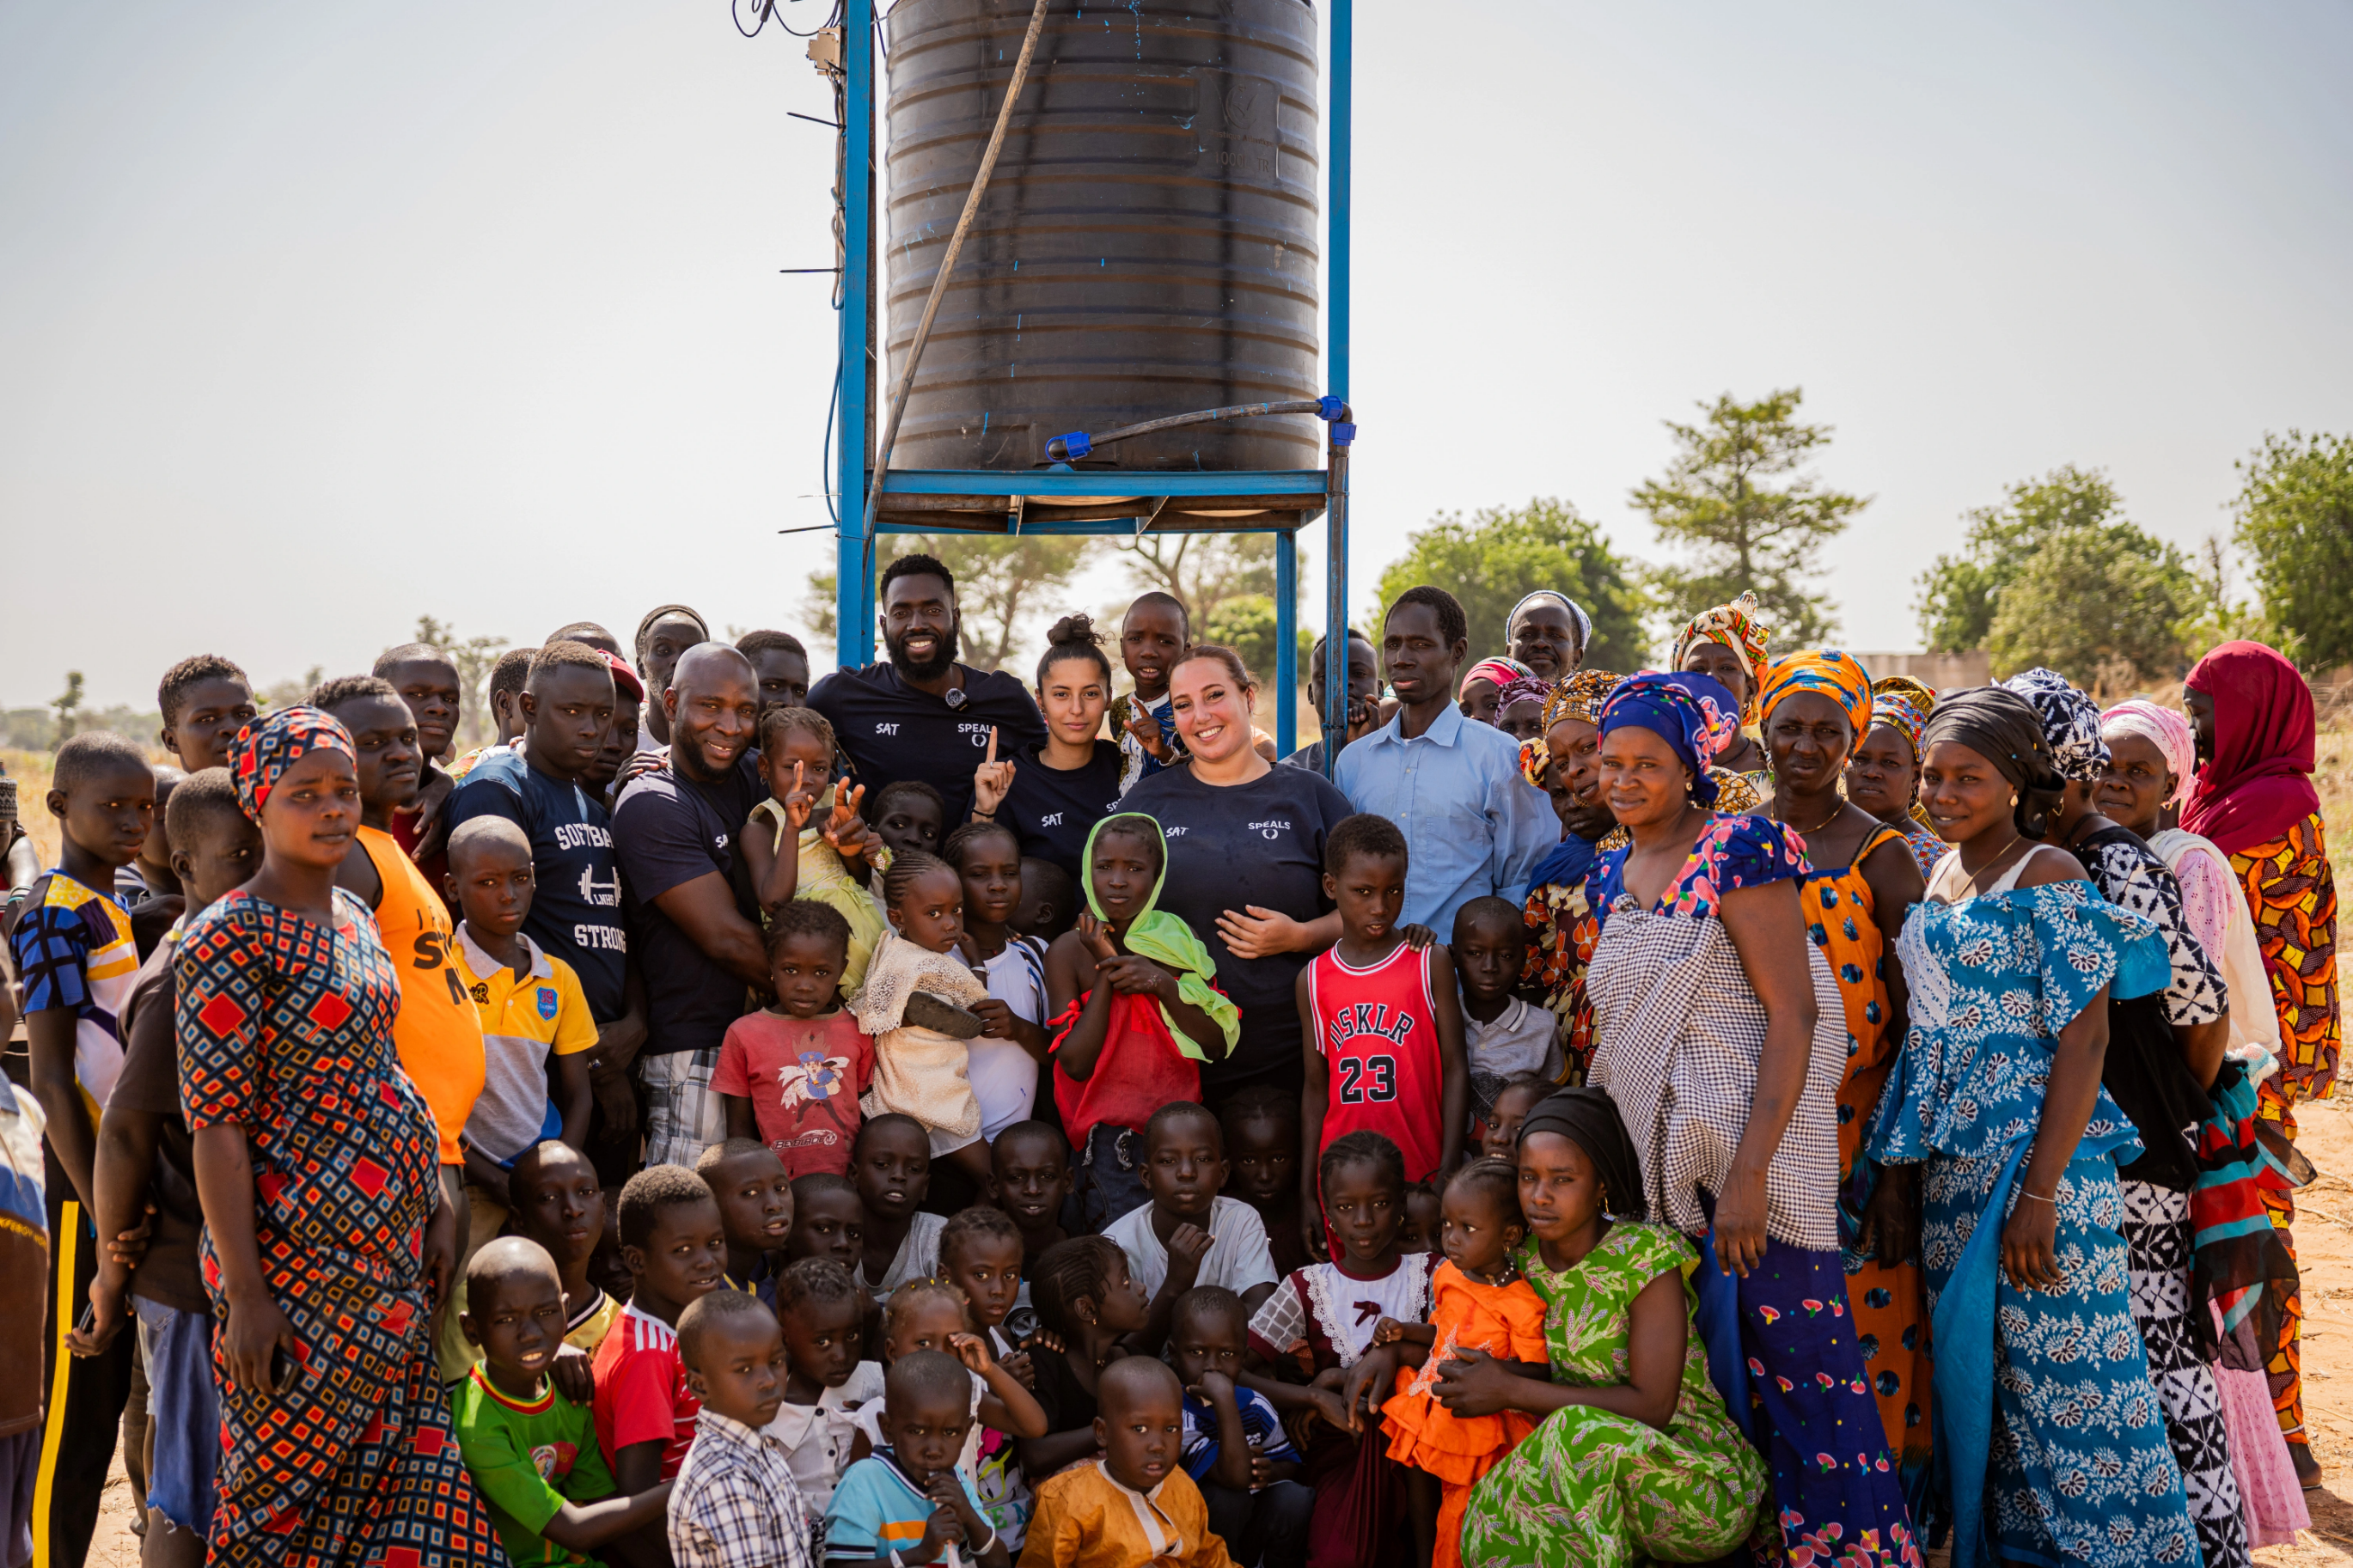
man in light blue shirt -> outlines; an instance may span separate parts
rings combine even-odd
[[[1335,782],[1356,811],[1388,816],[1404,832],[1409,851],[1402,922],[1428,926],[1446,939],[1459,908],[1474,898],[1493,895],[1521,902],[1531,868],[1559,840],[1560,827],[1546,795],[1528,784],[1519,771],[1519,743],[1503,731],[1468,719],[1454,702],[1454,682],[1467,653],[1467,619],[1459,601],[1440,588],[1420,584],[1405,592],[1387,613],[1382,647],[1385,673],[1401,707],[1381,729],[1349,744],[1336,761]]]

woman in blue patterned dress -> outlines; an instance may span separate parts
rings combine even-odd
[[[1933,1386],[1940,1505],[1951,1510],[1954,1568],[2000,1561],[2104,1564],[2198,1563],[2200,1545],[2132,1310],[2117,1165],[2142,1152],[2130,1122],[2101,1085],[2111,991],[2128,997],[2164,989],[2172,976],[2164,944],[2150,921],[2106,902],[2072,856],[2039,844],[2063,787],[2035,710],[2017,693],[1989,687],[1947,697],[1924,731],[1922,796],[1939,835],[1954,846],[1897,942],[1910,990],[1909,1036],[1873,1126],[1869,1152],[1880,1163],[1925,1163],[1922,1243],[1936,1355]]]
[[[1732,732],[1739,710],[1730,691],[1704,674],[1651,672],[1621,682],[1600,709],[1602,792],[1632,842],[1604,854],[1588,881],[1588,900],[1600,927],[1587,981],[1596,1026],[1590,1077],[1620,1106],[1637,1153],[1650,1216],[1686,1234],[1699,1248],[1694,1321],[1733,1418],[1767,1462],[1774,1506],[1757,1546],[1793,1563],[1862,1568],[1922,1562],[1896,1467],[1866,1375],[1838,1249],[1836,1095],[1848,1055],[1841,999],[1825,959],[1808,939],[1798,888],[1808,868],[1801,837],[1778,822],[1712,811],[1718,790],[1705,765]]]
[[[210,1562],[343,1568],[503,1564],[507,1559],[460,1458],[435,1366],[428,1320],[450,1270],[455,1217],[440,1196],[435,1130],[424,1100],[400,1069],[391,1039],[398,981],[366,907],[333,884],[335,869],[354,842],[360,811],[352,739],[333,718],[298,706],[248,723],[231,747],[230,765],[243,805],[263,830],[264,863],[254,878],[191,921],[175,959],[178,1063],[206,1226],[201,1265],[214,1309],[223,1436]]]

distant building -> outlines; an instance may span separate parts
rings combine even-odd
[[[1847,649],[1874,679],[1902,675],[1938,692],[1987,685],[1991,681],[1989,654],[1982,649],[1949,654],[1916,652],[1879,652]]]

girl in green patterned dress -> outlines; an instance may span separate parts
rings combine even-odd
[[[1533,1235],[1518,1262],[1543,1301],[1552,1382],[1534,1382],[1482,1352],[1470,1351],[1441,1367],[1435,1396],[1459,1417],[1517,1409],[1546,1419],[1476,1485],[1466,1512],[1461,1554],[1467,1568],[1629,1564],[1637,1561],[1706,1562],[1730,1552],[1752,1534],[1766,1491],[1765,1464],[1730,1420],[1692,1325],[1694,1247],[1674,1229],[1644,1222],[1638,1162],[1613,1102],[1599,1089],[1575,1088],[1551,1096],[1522,1123],[1517,1160],[1520,1203]]]

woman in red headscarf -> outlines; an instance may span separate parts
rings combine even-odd
[[[2281,1070],[2260,1087],[2260,1114],[2293,1140],[2296,1102],[2332,1095],[2342,1041],[2335,947],[2337,903],[2316,791],[2314,787],[2316,726],[2310,689],[2294,665],[2272,647],[2234,640],[2208,652],[2189,675],[2184,701],[2196,732],[2200,767],[2182,817],[2183,828],[2211,840],[2229,856],[2252,914],[2281,1028]],[[2300,1294],[2285,1301],[2281,1339],[2268,1370],[2274,1403],[2299,1475],[2307,1489],[2319,1484],[2320,1473],[2304,1427],[2300,1380]],[[2274,1225],[2286,1231],[2294,1215],[2290,1194],[2265,1192]]]

